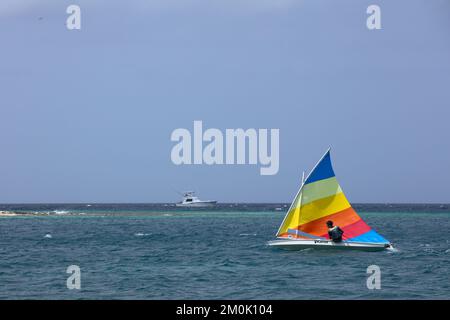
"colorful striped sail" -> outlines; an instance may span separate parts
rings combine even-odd
[[[326,223],[329,219],[344,231],[343,238],[344,241],[380,243],[390,243],[365,223],[352,207],[343,192],[336,178],[332,167],[330,155],[330,150],[328,150],[303,183],[284,219],[277,233],[277,237],[281,238],[304,239],[319,238],[328,239],[328,229]]]

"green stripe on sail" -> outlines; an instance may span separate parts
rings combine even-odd
[[[331,178],[325,179],[313,182],[304,186],[302,192],[303,196],[302,201],[302,205],[310,203],[316,200],[332,196],[343,192],[335,176]]]

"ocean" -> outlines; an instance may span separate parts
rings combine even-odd
[[[450,299],[450,293],[450,209],[450,205],[384,204],[362,204],[354,206],[363,219],[377,231],[392,242],[397,250],[393,252],[322,251],[309,249],[301,251],[286,251],[266,246],[266,242],[273,239],[287,208],[288,204],[222,204],[213,209],[179,209],[170,204],[17,204],[13,205],[0,205],[0,210],[27,212],[33,215],[0,217],[0,299]],[[369,290],[366,284],[368,276],[367,267],[377,265],[380,269],[381,288]],[[80,289],[68,289],[66,282],[71,275],[65,271],[73,264],[80,268]]]

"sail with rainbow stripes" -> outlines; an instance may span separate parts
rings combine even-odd
[[[329,239],[326,222],[330,220],[344,231],[343,240],[349,242],[388,243],[390,242],[380,235],[362,220],[348,201],[339,184],[335,176],[331,163],[330,150],[328,150],[314,168],[303,183],[285,217],[277,233],[277,238],[302,239]]]

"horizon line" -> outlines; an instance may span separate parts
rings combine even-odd
[[[11,202],[9,203],[0,203],[0,207],[2,205],[100,205],[123,204],[175,204],[178,202],[21,202]],[[381,205],[379,204],[388,205],[419,205],[423,204],[434,205],[450,205],[450,202],[352,202],[351,204],[355,205],[366,204],[372,204]],[[218,202],[217,205],[224,204],[289,204],[292,202]]]

